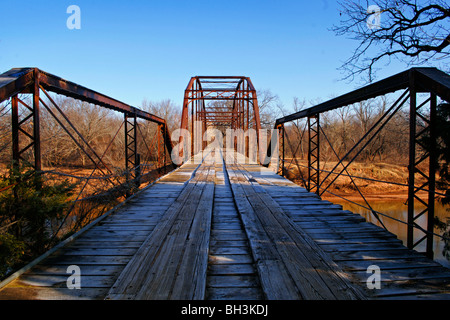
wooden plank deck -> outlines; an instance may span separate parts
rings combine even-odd
[[[416,252],[406,249],[394,235],[366,221],[359,215],[343,210],[341,206],[324,201],[291,182],[258,165],[237,163],[233,153],[214,152],[207,155],[201,164],[187,163],[163,178],[133,198],[120,208],[91,225],[69,242],[0,289],[0,299],[164,299],[188,300],[207,299],[215,300],[232,299],[236,300],[287,299],[342,300],[360,299],[450,299],[450,270]],[[381,270],[381,289],[368,289],[366,283],[369,276],[367,267],[376,264]],[[67,280],[70,275],[66,270],[72,264],[81,268],[81,289],[67,289]]]

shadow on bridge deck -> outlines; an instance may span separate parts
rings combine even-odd
[[[33,265],[3,282],[0,292],[0,299],[164,299],[188,300],[199,299],[310,299],[315,300],[386,299],[449,299],[450,271],[420,254],[404,247],[394,235],[366,221],[360,216],[344,210],[339,206],[326,201],[267,169],[256,164],[237,163],[235,153],[212,152],[208,154],[200,164],[188,162],[130,199],[123,206],[110,212]],[[380,289],[369,289],[366,281],[373,275],[367,272],[369,266],[376,266],[379,270]],[[68,266],[78,266],[80,271],[80,289],[72,289],[74,276],[68,270]]]

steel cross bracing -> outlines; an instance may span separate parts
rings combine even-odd
[[[286,126],[289,122],[306,118],[308,127],[308,142],[307,146],[308,162],[308,175],[304,182],[305,186],[319,195],[323,195],[336,179],[341,175],[347,175],[354,182],[352,176],[348,173],[347,168],[401,108],[409,101],[409,113],[410,117],[409,132],[409,155],[408,206],[407,231],[407,246],[411,249],[416,249],[420,243],[426,242],[426,256],[433,257],[434,213],[436,190],[435,174],[437,169],[436,147],[436,106],[438,97],[444,101],[450,101],[450,75],[435,68],[413,68],[309,108],[278,119],[275,125],[284,142],[286,132]],[[319,122],[320,114],[356,103],[395,92],[405,90],[395,102],[370,129],[343,157],[339,157],[334,149],[333,151],[338,158],[338,162],[331,171],[320,170],[320,137],[323,136],[329,145],[333,149]],[[418,225],[417,220],[427,213],[427,225],[424,229]],[[380,222],[379,213],[373,210],[355,184],[367,206]],[[417,94],[429,94],[428,98],[419,105],[417,101]],[[285,151],[283,142],[281,157],[282,172],[287,171],[284,167]],[[419,168],[419,164],[428,162],[428,172],[424,172]],[[418,175],[425,179],[424,183],[418,187],[415,183]],[[424,209],[418,213],[413,210],[416,203],[423,205]],[[430,145],[424,147],[423,142],[424,135],[430,140]],[[426,191],[427,197],[420,196],[420,191]],[[319,175],[321,171],[325,174],[324,179]],[[330,177],[332,182],[324,182]],[[298,163],[294,154],[294,159],[298,167]],[[339,165],[344,168],[338,170]],[[419,230],[422,235],[416,234]]]
[[[257,140],[259,143],[259,133],[261,128],[258,103],[256,91],[249,77],[239,76],[196,76],[191,78],[185,91],[182,114],[181,124],[180,128],[184,130],[184,134],[180,138],[180,157],[185,160],[189,159],[189,155],[201,152],[207,145],[204,136],[205,132],[209,129],[216,128],[223,131],[227,129],[247,131],[253,128],[256,132]],[[243,142],[236,138],[234,145],[235,148],[242,148],[247,157],[249,153],[249,138],[247,135]]]
[[[158,164],[166,166],[166,155],[171,154],[173,146],[168,128],[164,119],[92,90],[43,71],[37,68],[14,68],[0,75],[0,103],[9,99],[11,99],[12,157],[16,166],[25,161],[37,171],[42,171],[41,154],[40,120],[41,114],[41,108],[49,113],[72,139],[78,147],[104,175],[113,175],[111,170],[104,160],[104,155],[98,154],[60,107],[49,94],[50,92],[58,94],[119,112],[124,115],[125,140],[125,166],[127,174],[127,182],[131,181],[138,187],[141,180],[149,179],[146,175],[140,176],[143,170],[140,164],[140,155],[138,151],[138,132],[140,132],[139,120],[156,124],[157,128],[155,137],[158,151],[157,160]],[[25,159],[24,154],[32,152],[32,161]],[[21,98],[25,95],[32,95],[28,102]],[[148,153],[150,152],[149,144],[143,139]]]

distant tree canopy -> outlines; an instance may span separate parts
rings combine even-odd
[[[369,1],[357,0],[344,0],[339,2],[341,7],[341,23],[331,29],[339,36],[346,36],[359,42],[352,54],[339,68],[344,72],[344,79],[353,80],[358,77],[367,82],[372,82],[376,75],[376,71],[385,64],[389,63],[393,58],[403,62],[408,66],[426,65],[430,64],[439,68],[446,72],[450,72],[448,60],[450,56],[450,6],[447,0],[373,0]],[[450,203],[450,196],[448,188],[450,181],[449,166],[450,162],[449,151],[450,143],[449,136],[449,103],[443,102],[438,108],[438,139],[439,177],[438,186],[442,189],[447,190],[447,195],[443,201]],[[359,122],[364,123],[362,117]]]
[[[340,2],[341,10],[340,14],[342,18],[340,25],[331,28],[337,35],[346,36],[359,42],[351,57],[346,60],[341,67],[344,72],[344,79],[354,79],[356,75],[369,82],[373,81],[377,69],[383,61],[388,63],[393,57],[409,65],[425,65],[431,62],[448,72],[448,59],[450,55],[450,7],[448,2],[444,0],[416,1],[398,0],[388,0],[354,1],[346,0]]]
[[[438,186],[442,189],[446,190],[445,197],[443,197],[442,202],[445,204],[450,204],[450,191],[449,187],[450,183],[450,103],[443,103],[438,105],[437,112],[437,129],[436,131],[438,135],[437,148],[438,166],[439,174],[440,178],[438,182]]]

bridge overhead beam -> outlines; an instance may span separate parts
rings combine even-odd
[[[194,148],[196,146],[202,146],[202,150],[207,146],[203,139],[203,134],[209,127],[213,127],[223,129],[227,128],[246,131],[251,128],[257,130],[257,140],[259,144],[259,132],[261,127],[257,97],[256,91],[251,81],[248,77],[236,76],[197,76],[191,78],[185,90],[181,123],[180,129],[184,129],[185,134],[190,133],[190,140],[181,135],[180,140],[180,159],[187,160],[185,154],[195,154],[201,151]],[[245,146],[245,155],[249,156],[249,139],[247,136],[244,142]],[[207,104],[207,101],[226,101],[222,106]],[[191,152],[185,149],[190,147],[186,144],[188,140],[190,141]],[[201,122],[200,126],[195,124],[195,122]],[[195,140],[201,140],[201,143],[196,143]],[[260,149],[260,160],[262,158]]]

